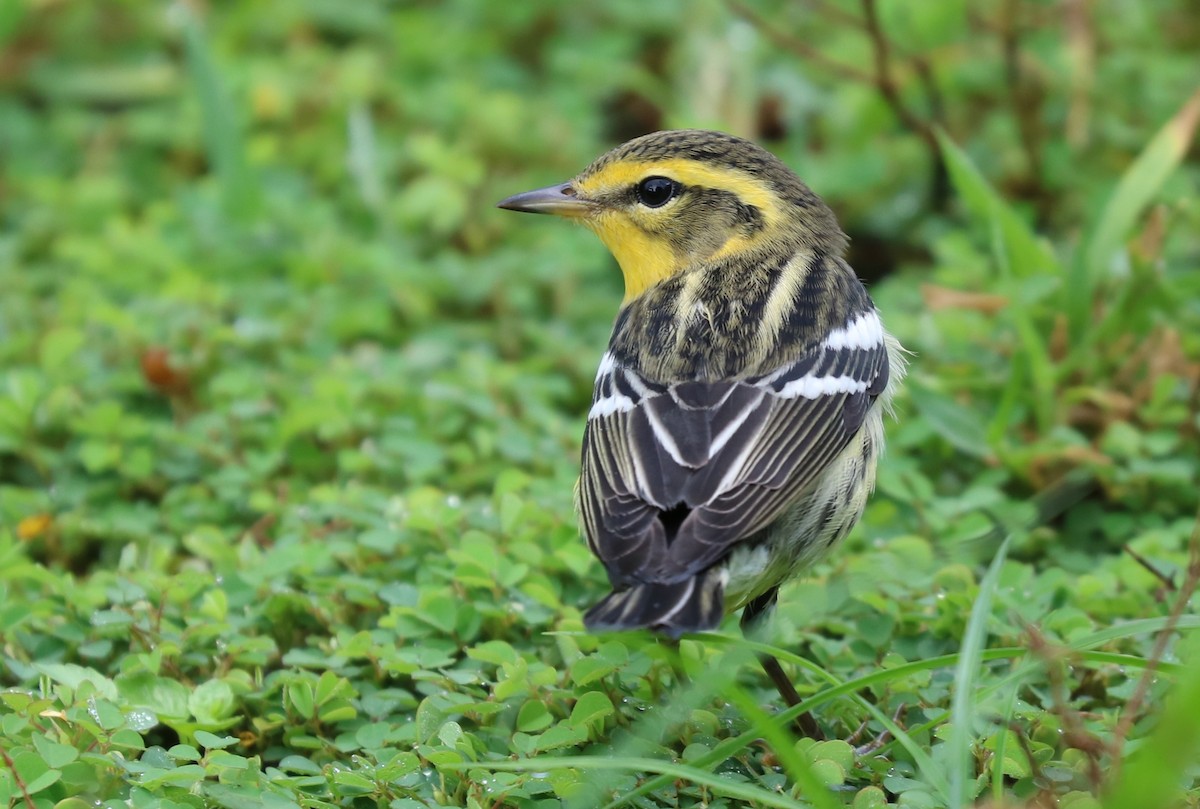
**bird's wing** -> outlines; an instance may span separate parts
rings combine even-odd
[[[591,548],[604,563],[615,587],[634,581],[679,581],[702,571],[724,556],[733,545],[769,524],[829,466],[861,426],[870,405],[886,388],[889,370],[887,348],[878,315],[872,309],[842,329],[837,329],[797,360],[768,374],[739,380],[659,384],[604,355],[585,434],[579,500],[581,515]]]

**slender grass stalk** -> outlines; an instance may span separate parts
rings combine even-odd
[[[744,689],[736,686],[726,693],[730,700],[762,734],[771,745],[784,770],[803,791],[803,797],[819,809],[838,809],[838,804],[833,798],[829,790],[815,774],[809,761],[795,750],[793,741],[781,726],[777,725],[769,715],[761,709]]]
[[[1135,225],[1170,176],[1176,171],[1191,145],[1200,119],[1200,88],[1155,135],[1118,180],[1099,217],[1090,230],[1084,247],[1072,265],[1065,300],[1069,313],[1072,335],[1076,337],[1076,353],[1090,350],[1090,345],[1080,345],[1088,331],[1093,296],[1101,279],[1110,273],[1121,249]]]
[[[581,755],[568,757],[546,757],[514,761],[488,762],[485,766],[475,762],[442,762],[437,765],[440,770],[459,771],[476,769],[499,772],[524,772],[560,769],[591,770],[603,771],[607,770],[658,773],[668,781],[678,779],[706,787],[716,794],[780,809],[804,809],[804,805],[785,795],[756,786],[726,779],[694,766],[672,763],[650,758],[638,757]]]
[[[980,585],[964,634],[954,678],[954,691],[951,708],[951,720],[953,732],[948,743],[950,747],[950,807],[961,807],[970,805],[974,795],[967,786],[974,778],[968,779],[967,775],[970,759],[971,738],[975,715],[974,691],[983,660],[983,651],[987,636],[987,624],[991,614],[991,606],[999,578],[1013,535],[1009,534],[1001,544]]]
[[[994,753],[993,761],[992,800],[997,806],[1003,805],[1005,796],[1004,781],[1004,763],[1007,752],[1007,742],[1011,723],[1017,700],[1018,688],[1014,687],[1010,692],[1002,718],[1003,724]]]
[[[1063,270],[1053,251],[996,192],[972,162],[968,155],[943,134],[939,134],[939,140],[952,183],[972,217],[988,233],[1001,283],[1015,291],[1019,280],[1035,276],[1060,276]],[[1023,358],[1027,366],[1034,414],[1039,430],[1046,433],[1054,424],[1056,379],[1046,343],[1035,326],[1024,301],[1013,300],[1003,314],[1010,319],[1021,345]],[[999,432],[998,423],[1007,424],[1007,408],[999,408],[986,435],[994,438]]]
[[[244,139],[236,107],[229,95],[215,63],[201,23],[188,3],[178,3],[174,7],[180,16],[188,71],[196,91],[201,110],[203,139],[208,160],[218,179],[224,212],[237,219],[251,218],[258,212],[260,201],[259,190],[246,165]]]

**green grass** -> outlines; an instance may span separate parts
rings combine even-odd
[[[1119,809],[1199,805],[1196,659],[1200,620],[1189,600],[1200,459],[1200,262],[1195,64],[1200,30],[1183,0],[1101,4],[1077,20],[1035,3],[825,4],[608,4],[592,9],[547,2],[158,4],[17,3],[0,6],[0,705],[0,807],[707,807],[925,808],[980,805]],[[588,636],[580,615],[606,588],[603,573],[578,535],[571,494],[593,373],[622,293],[617,268],[584,230],[494,210],[496,199],[571,176],[606,147],[650,126],[729,128],[765,141],[831,203],[851,236],[851,260],[913,358],[873,500],[846,548],[785,589],[768,638],[748,642],[735,629],[684,639],[677,652],[642,633]],[[773,653],[794,678],[804,703],[786,711],[756,661]],[[797,739],[792,720],[812,710],[830,740]],[[874,74],[878,53],[869,7],[890,49],[886,81]]]

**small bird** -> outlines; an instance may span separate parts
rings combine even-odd
[[[883,416],[905,369],[903,350],[886,330],[867,291],[842,256],[848,242],[830,209],[779,159],[750,141],[710,130],[660,131],[634,139],[601,156],[571,181],[505,198],[499,208],[573,218],[595,232],[616,258],[624,277],[625,295],[599,367],[584,436],[577,504],[588,545],[605,566],[613,591],[586,613],[584,623],[592,631],[647,628],[670,637],[716,628],[726,613],[744,607],[741,624],[748,631],[770,612],[781,584],[804,569],[844,538],[862,514],[883,445]],[[790,705],[800,698],[772,657],[763,664]]]

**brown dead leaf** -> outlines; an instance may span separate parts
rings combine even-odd
[[[1005,296],[996,294],[971,292],[926,283],[919,286],[926,306],[933,311],[952,309],[977,311],[989,315],[995,314],[1007,307],[1010,300]]]
[[[1070,343],[1069,324],[1067,316],[1061,312],[1056,315],[1048,346],[1049,355],[1055,362],[1060,362],[1067,356]]]
[[[139,358],[143,377],[150,386],[160,393],[169,397],[190,395],[191,389],[190,380],[186,372],[172,364],[167,349],[159,347],[152,347],[145,350]]]
[[[1112,460],[1105,454],[1091,447],[1081,446],[1060,447],[1054,451],[1041,454],[1031,459],[1028,473],[1031,483],[1038,489],[1046,488],[1056,481],[1060,480],[1069,472],[1081,466],[1111,466]]]

